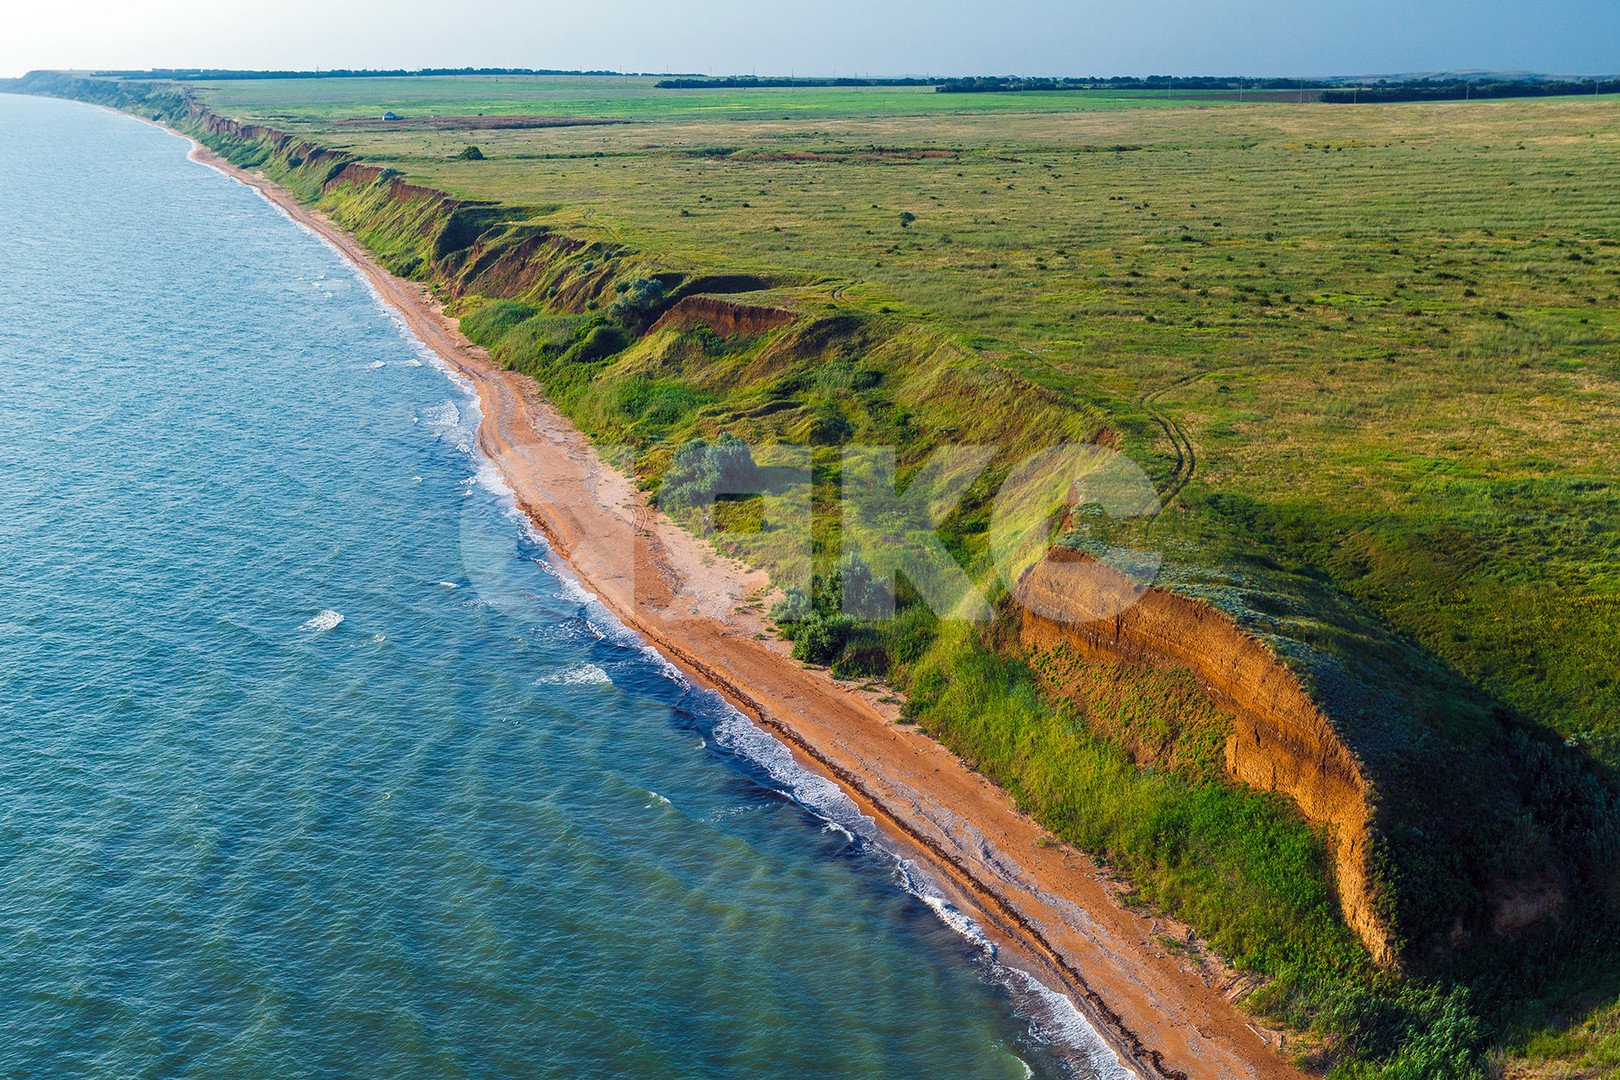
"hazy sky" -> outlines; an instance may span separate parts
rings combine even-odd
[[[1194,0],[754,0],[466,0],[278,0],[269,4],[188,0],[6,0],[8,11],[0,20],[0,75],[36,68],[191,66],[253,68],[496,66],[782,74],[1356,74],[1470,68],[1515,69],[1567,74],[1620,73],[1620,2],[1610,0],[1239,0],[1223,3]]]

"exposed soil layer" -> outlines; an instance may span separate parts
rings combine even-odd
[[[653,331],[669,328],[689,328],[702,325],[723,337],[759,334],[788,325],[795,317],[793,312],[781,308],[740,303],[709,296],[694,295],[681,299],[652,326]]]
[[[1333,838],[1335,877],[1344,917],[1381,964],[1396,963],[1391,933],[1378,914],[1369,862],[1373,809],[1372,789],[1364,768],[1291,671],[1257,641],[1207,605],[1157,588],[1140,589],[1107,565],[1078,552],[1057,549],[1028,572],[1019,584],[1022,643],[1036,649],[1067,645],[1094,658],[1190,670],[1213,699],[1237,718],[1224,746],[1227,773],[1249,786],[1288,795],[1310,822],[1328,826]]]

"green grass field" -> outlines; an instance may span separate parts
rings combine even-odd
[[[649,487],[667,479],[676,447],[729,430],[756,442],[897,441],[908,465],[945,442],[998,442],[1004,463],[1049,443],[1110,431],[1159,487],[1167,511],[1106,534],[1164,554],[1160,583],[1207,601],[1276,648],[1378,775],[1390,825],[1385,867],[1413,977],[1380,975],[1338,918],[1321,839],[1285,802],[1225,782],[1218,757],[1223,719],[1171,675],[1071,663],[1053,694],[1050,670],[1006,645],[1006,628],[942,628],[914,603],[889,625],[847,625],[807,608],[782,621],[801,652],[855,678],[883,677],[911,695],[910,715],[1017,796],[1057,834],[1119,865],[1149,901],[1186,917],[1231,961],[1270,980],[1253,1006],[1305,1032],[1317,1060],[1345,1076],[1476,1076],[1485,1047],[1518,1071],[1598,1076],[1618,1058],[1614,860],[1620,857],[1614,776],[1620,755],[1620,103],[1596,98],[1351,106],[1122,92],[948,95],[917,88],[659,91],[647,79],[487,77],[220,82],[196,90],[218,113],[283,129],[454,195],[501,204],[501,243],[557,234],[589,245],[566,257],[564,286],[461,296],[465,330],[545,389],[593,437],[632,445]],[[752,299],[829,317],[835,340],[802,329],[730,341],[695,333],[636,339],[634,311],[585,300],[580,283],[611,268],[621,284],[657,271],[758,276]],[[392,208],[377,187],[325,195],[320,204],[400,270],[446,285],[457,266],[421,236],[421,208]],[[1552,873],[1572,895],[1559,924],[1521,938],[1484,932],[1467,947],[1446,945],[1489,887]],[[985,489],[945,526],[946,545],[985,579]],[[836,595],[835,469],[818,456],[817,568]],[[254,147],[216,147],[315,197],[307,169]],[[452,118],[501,115],[613,123],[489,129]],[[783,556],[768,535],[741,530],[725,542],[770,568]]]
[[[379,117],[386,110],[406,117],[460,115],[532,115],[626,118],[652,122],[686,119],[734,121],[755,120],[856,119],[878,116],[926,115],[1129,108],[1225,97],[1225,91],[1061,91],[1019,96],[1006,94],[940,95],[928,87],[872,87],[657,90],[655,78],[632,76],[490,76],[394,77],[317,80],[229,80],[206,86],[209,99],[223,114],[283,124],[287,130],[318,124],[322,131],[347,119]]]
[[[1620,636],[1620,511],[1611,482],[1620,470],[1620,169],[1620,106],[1586,99],[1376,107],[1223,104],[1194,107],[1147,94],[939,95],[919,89],[651,91],[649,80],[477,78],[232,82],[205,91],[222,112],[301,129],[453,194],[549,208],[542,221],[701,270],[795,276],[794,300],[900,314],[959,334],[985,361],[1023,374],[1078,410],[1108,417],[1159,481],[1169,483],[1175,450],[1156,420],[1168,415],[1196,449],[1196,467],[1178,503],[1217,526],[1240,514],[1242,543],[1262,516],[1276,544],[1323,568],[1397,627],[1508,702],[1620,764]],[[406,115],[493,112],[634,118],[623,126],[465,132],[345,128],[342,115],[376,116],[386,107]],[[488,160],[451,160],[470,141]]]

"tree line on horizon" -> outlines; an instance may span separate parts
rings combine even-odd
[[[1320,100],[1331,103],[1365,103],[1506,98],[1610,94],[1620,92],[1620,79],[1550,80],[1516,80],[1474,81],[1460,78],[1434,79],[1420,79],[1339,87],[1324,91]]]

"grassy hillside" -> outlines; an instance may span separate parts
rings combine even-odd
[[[721,433],[817,445],[817,590],[780,615],[800,654],[854,678],[885,678],[911,695],[910,715],[1010,790],[1060,836],[1114,861],[1151,901],[1187,918],[1230,961],[1270,980],[1253,1005],[1297,1027],[1344,1075],[1468,1075],[1486,1042],[1522,1047],[1539,1068],[1611,1055],[1617,831],[1612,771],[1620,762],[1620,501],[1617,497],[1620,346],[1620,107],[1604,99],[1373,107],[1178,101],[1151,94],[936,95],[909,89],[658,91],[637,80],[477,78],[222,83],[199,92],[219,113],[276,127],[479,205],[455,209],[381,179],[322,191],[330,166],[213,135],[217,149],[283,180],[359,233],[390,264],[452,294],[470,335],[537,379],[589,433],[631,447],[646,484],[686,483]],[[1303,679],[1379,782],[1381,883],[1408,961],[1405,979],[1378,972],[1338,918],[1322,840],[1285,801],[1226,782],[1219,767],[1225,718],[1176,674],[1022,655],[1004,616],[988,628],[939,625],[916,603],[885,624],[840,622],[835,599],[849,584],[834,509],[837,443],[894,442],[910,467],[943,442],[998,443],[996,466],[944,531],[952,553],[988,581],[987,496],[1013,460],[1054,441],[1102,438],[1142,463],[1167,510],[1093,535],[1162,553],[1161,583],[1211,604],[1270,645]],[[723,337],[693,324],[642,334],[683,291],[735,293],[798,313],[790,327]],[[770,498],[726,505],[731,549],[784,573],[793,554],[750,523],[769,516]],[[1560,916],[1508,933],[1492,927],[1492,903],[1540,888],[1561,893]],[[569,117],[573,126],[484,127],[494,117]]]

